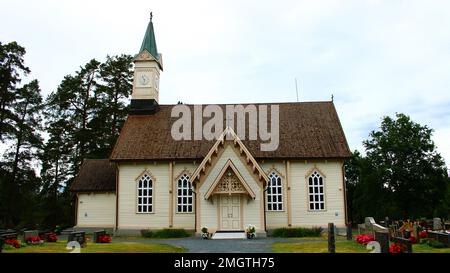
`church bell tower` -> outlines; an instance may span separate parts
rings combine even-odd
[[[132,96],[130,107],[130,114],[152,114],[158,109],[159,89],[159,85],[160,73],[163,69],[162,60],[162,55],[158,53],[156,43],[152,19],[152,13],[150,13],[150,18],[140,50],[133,60],[135,66]]]

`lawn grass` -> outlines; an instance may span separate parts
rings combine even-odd
[[[272,245],[273,252],[280,253],[328,253],[328,245],[326,240],[318,242],[306,242],[283,243],[276,243]],[[336,240],[336,253],[368,253],[371,251],[366,249],[366,246],[359,244],[354,241],[340,241]],[[427,245],[421,244],[413,244],[413,253],[450,253],[450,248],[433,248]]]
[[[186,252],[186,249],[180,247],[172,246],[164,244],[150,243],[124,242],[100,243],[90,243],[88,242],[86,247],[81,248],[81,253],[173,253]],[[46,243],[43,245],[31,245],[17,249],[4,249],[3,253],[69,253],[73,250],[66,249],[66,242],[62,241],[61,242],[51,243]]]
[[[272,248],[273,252],[280,253],[328,253],[328,245],[326,241],[321,241],[319,242],[306,242],[284,243],[277,243],[273,244]],[[353,241],[336,241],[336,253],[365,253],[370,251],[366,249],[364,245],[361,245]]]

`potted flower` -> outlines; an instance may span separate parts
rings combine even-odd
[[[248,225],[246,228],[245,233],[246,231],[246,235],[248,239],[252,239],[255,238],[256,231],[256,227],[253,225]]]
[[[209,239],[210,235],[208,231],[208,228],[206,227],[202,227],[201,231],[202,233],[202,235],[201,235],[203,239]]]

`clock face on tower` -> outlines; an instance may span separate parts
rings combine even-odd
[[[142,86],[146,86],[149,85],[150,81],[150,79],[149,75],[145,74],[140,74],[138,77],[139,84]]]

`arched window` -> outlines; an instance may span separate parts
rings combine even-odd
[[[308,181],[309,203],[309,210],[323,210],[325,209],[325,205],[324,184],[324,177],[316,170],[312,172],[312,174],[308,177]]]
[[[153,211],[153,183],[154,183],[153,179],[149,174],[145,172],[138,180],[137,193],[137,213],[152,213]]]
[[[267,192],[267,210],[270,211],[282,211],[283,209],[282,178],[277,172],[273,171],[269,174],[269,178]]]
[[[188,174],[184,174],[179,177],[177,182],[178,188],[177,187],[178,192],[177,199],[177,212],[180,213],[191,213],[193,210],[193,195],[190,184],[189,180],[189,176]]]

